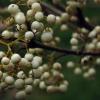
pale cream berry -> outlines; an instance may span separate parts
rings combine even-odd
[[[62,24],[60,28],[61,31],[67,31],[68,30],[68,26],[66,24]]]
[[[32,61],[32,67],[34,68],[38,68],[40,64],[41,66],[42,63],[42,57],[36,56],[35,56]]]
[[[22,100],[26,98],[26,94],[25,91],[21,90],[22,91],[18,91],[15,96],[16,100]]]
[[[88,73],[90,76],[95,74],[96,72],[97,71],[93,68],[90,68],[88,71]]]
[[[2,79],[4,79],[9,75],[7,73],[3,73]]]
[[[84,34],[88,34],[89,31],[85,28],[81,28],[81,32]]]
[[[86,45],[86,49],[87,51],[91,51],[95,49],[95,44],[91,43]]]
[[[21,60],[21,56],[20,55],[15,53],[15,55],[14,53],[11,57],[11,62],[15,64],[16,63],[17,63]]]
[[[50,77],[50,73],[48,72],[44,72],[41,77],[43,79],[48,79]]]
[[[60,37],[55,37],[55,41],[58,43],[60,43],[61,40]]]
[[[23,71],[19,71],[17,74],[17,77],[21,79],[25,78],[25,73]]]
[[[34,21],[33,23],[32,21],[31,28],[33,31],[36,30],[40,30],[41,29],[41,25],[40,22],[36,21]]]
[[[26,53],[24,57],[26,59],[29,61],[32,61],[33,59],[33,54],[29,53]]]
[[[14,4],[10,4],[8,7],[8,12],[12,13],[10,14],[15,14],[19,12],[20,10],[18,6],[19,5]]]
[[[53,85],[49,85],[48,87],[47,85],[46,91],[49,93],[53,93],[58,91],[58,88],[57,87]]]
[[[5,65],[8,65],[10,61],[11,60],[7,57],[3,57],[1,60],[1,63]]]
[[[44,81],[41,81],[39,84],[39,88],[42,89],[46,89],[46,85]]]
[[[55,62],[53,65],[53,69],[58,70],[62,68],[62,66],[59,62]]]
[[[61,18],[58,16],[56,16],[56,22],[55,22],[57,25],[61,24]]]
[[[82,70],[81,69],[77,67],[76,69],[75,67],[74,74],[78,75],[82,73]]]
[[[64,22],[68,21],[69,17],[69,14],[67,13],[62,13],[61,16],[61,20]]]
[[[100,65],[100,58],[97,58],[96,60],[96,64],[99,65]]]
[[[32,66],[31,65],[31,64],[27,59],[23,58],[22,58],[19,63],[19,66],[28,67]]]
[[[9,85],[12,85],[14,82],[14,78],[12,76],[8,76],[5,78],[5,82]]]
[[[79,38],[79,34],[77,33],[73,33],[72,36],[74,38]]]
[[[96,48],[100,50],[100,42],[97,42],[96,47]]]
[[[0,59],[2,59],[5,55],[6,54],[2,51],[0,51]]]
[[[2,90],[3,89],[7,88],[8,84],[4,82],[0,82],[0,86]]]
[[[26,78],[25,80],[25,84],[27,84],[28,85],[33,83],[33,79],[31,78]]]
[[[34,12],[37,12],[42,10],[40,3],[36,3],[38,2],[34,3],[33,3],[31,7]]]
[[[34,15],[34,13],[32,9],[31,9],[27,11],[26,16],[26,17],[28,21],[32,20],[32,18]]]
[[[33,60],[32,63],[32,68],[38,68],[40,64],[38,61]]]
[[[32,59],[35,61],[39,62],[41,65],[42,61],[42,57],[38,56],[36,56]]]
[[[59,88],[60,92],[66,92],[67,88],[67,85],[63,84],[60,84]]]
[[[93,38],[96,37],[97,34],[98,33],[94,30],[90,32],[88,36],[89,38]]]
[[[52,75],[55,77],[60,77],[60,72],[56,70],[52,70]]]
[[[69,85],[69,82],[66,80],[64,80],[63,83],[64,84],[67,86]]]
[[[68,63],[67,61],[66,67],[69,68],[74,68],[75,67],[75,63],[71,61],[69,61]]]
[[[8,39],[12,38],[14,34],[12,34],[14,33],[7,30],[6,30],[2,32],[2,36],[4,39]]]
[[[70,43],[72,45],[78,45],[78,40],[75,38],[71,38]]]
[[[31,16],[35,14],[33,12],[30,8],[30,10],[28,10],[26,14],[28,18],[29,17],[33,17]]]
[[[23,79],[17,79],[14,84],[15,88],[18,89],[22,89],[23,88],[25,83]]]
[[[15,22],[18,24],[24,24],[26,20],[26,18],[23,12],[19,12],[15,15],[14,19],[15,17]]]
[[[94,30],[98,33],[99,31],[100,33],[100,26],[96,26]]]
[[[43,12],[36,12],[35,17],[36,20],[38,21],[42,21],[44,19],[44,15]]]
[[[47,22],[51,24],[54,24],[56,21],[56,16],[52,14],[49,14],[47,17]]]
[[[44,42],[48,42],[52,41],[53,37],[53,34],[50,32],[44,32],[41,36],[41,40]]]
[[[78,46],[77,45],[73,45],[72,44],[71,49],[74,51],[78,50]]]
[[[96,45],[98,41],[95,37],[92,41],[92,43]]]
[[[33,87],[30,85],[26,85],[25,90],[26,94],[28,94],[32,93]]]
[[[37,0],[27,0],[27,6],[31,6],[32,4],[37,2]]]
[[[40,82],[40,79],[34,79],[33,84],[33,86],[38,86]]]
[[[86,73],[83,73],[83,77],[85,78],[89,78],[90,76],[88,72],[84,72]]]
[[[34,77],[36,78],[40,78],[42,74],[42,73],[43,72],[38,69],[33,69],[32,72]]]
[[[28,30],[25,34],[25,39],[27,40],[31,40],[34,36],[33,32],[29,31]]]

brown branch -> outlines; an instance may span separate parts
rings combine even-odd
[[[74,55],[78,56],[82,55],[86,56],[87,55],[96,56],[100,56],[100,52],[92,52],[80,51],[76,51],[65,49],[60,48],[56,47],[48,46],[36,41],[35,41],[34,37],[28,44],[28,47],[31,48],[40,48],[45,49],[51,51],[55,51],[60,53],[64,53],[66,55]]]
[[[56,6],[49,4],[48,4],[44,2],[41,3],[41,4],[43,8],[46,13],[51,13],[51,12],[56,15],[60,15],[59,16],[64,12],[65,12],[64,6],[62,5],[54,5]],[[94,26],[89,23],[86,21],[82,12],[81,8],[78,7],[76,8],[77,12],[75,16],[78,18],[77,25],[77,26],[82,28],[83,27],[89,30],[90,31],[94,29]]]

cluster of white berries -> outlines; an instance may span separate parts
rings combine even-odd
[[[43,62],[43,60],[41,56],[35,56],[31,53],[26,53],[23,59],[19,54],[16,53],[11,55],[11,56],[9,59],[3,51],[0,52],[0,56],[2,67],[0,73],[0,89],[1,91],[7,89],[11,88],[9,87],[14,87],[16,89],[16,93],[15,98],[18,99],[24,99],[27,95],[28,94],[32,93],[34,87],[38,87],[43,90],[45,90],[49,93],[60,92],[65,92],[67,90],[68,86],[68,81],[64,79],[64,76],[62,72],[61,74],[62,65],[58,62],[56,62],[52,65],[51,66],[47,64],[42,64]],[[27,71],[27,68],[31,69],[27,72],[23,71],[26,69]],[[2,70],[2,69],[6,71],[4,73]]]
[[[95,66],[93,65],[94,61],[97,67],[98,66],[100,65],[100,58],[95,59],[93,58],[91,57],[93,56],[85,56],[81,58],[81,64],[77,64],[73,61],[69,61],[66,63],[66,67],[69,69],[74,69],[71,71],[73,71],[75,75],[82,75],[84,78],[89,79],[95,76],[96,72]]]
[[[65,92],[68,88],[69,82],[65,79],[64,74],[60,71],[62,71],[62,64],[59,62],[55,62],[51,63],[49,62],[45,62],[45,58],[47,60],[43,55],[44,51],[43,49],[37,48],[28,48],[27,53],[22,57],[23,56],[17,53],[13,53],[9,54],[10,50],[7,55],[4,51],[0,51],[0,80],[0,91],[8,89],[12,87],[14,87],[16,90],[15,98],[18,99],[25,99],[28,94],[32,93],[34,87],[37,87],[41,89],[41,90],[45,90],[49,93],[60,92]],[[56,25],[59,27],[60,31],[67,31],[69,28],[67,24],[65,24],[69,21],[73,22],[77,21],[77,17],[73,15],[76,11],[75,7],[79,7],[84,4],[84,0],[74,1],[72,0],[67,2],[67,7],[65,8],[66,12],[62,13],[59,17],[53,14],[48,14],[46,17],[43,11],[42,12],[41,0],[27,0],[26,5],[28,6],[28,10],[24,13],[17,4],[10,4],[8,7],[8,11],[11,15],[11,16],[14,20],[14,24],[16,27],[16,32],[12,32],[11,30],[4,30],[1,34],[1,35],[4,40],[9,40],[9,42],[11,38],[17,38],[14,43],[19,43],[20,37],[22,42],[23,40],[25,44],[26,43],[30,41],[31,41],[31,39],[39,37],[40,40],[43,44],[54,47],[57,46],[60,41],[60,37],[56,36],[54,33],[53,27],[50,26]],[[91,32],[84,28],[79,28],[77,32],[72,33],[72,36],[70,40],[71,48],[71,50],[75,51],[79,50],[83,48],[86,51],[92,52],[95,50],[96,52],[100,51],[100,26],[96,26]],[[85,78],[89,78],[93,77],[96,73],[96,69],[93,67],[94,63],[98,66],[100,66],[100,59],[98,56],[96,59],[92,59],[92,57],[90,56],[83,56],[85,57],[81,57],[80,62],[81,63],[77,64],[73,61],[69,61],[66,63],[66,67],[70,69],[74,69],[73,72],[76,75],[81,75]],[[53,0],[53,3],[56,4],[61,2],[61,0]],[[99,2],[99,0],[94,0],[95,2]],[[88,39],[87,42],[83,40],[87,39]],[[9,49],[9,44],[8,46],[7,44],[8,48]],[[5,44],[5,41],[4,43],[1,44]]]

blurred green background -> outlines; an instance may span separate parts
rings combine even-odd
[[[61,93],[49,94],[44,91],[42,91],[38,89],[34,89],[32,94],[28,96],[29,97],[25,100],[100,100],[100,67],[96,68],[97,69],[97,73],[96,74],[95,79],[91,80],[88,80],[84,79],[81,75],[79,76],[74,76],[76,75],[72,74],[72,70],[67,70],[67,69],[64,64],[65,64],[66,61],[70,59],[73,59],[71,55],[70,57],[68,57],[60,59],[60,60],[63,64],[63,72],[65,76],[65,78],[69,81],[69,85],[68,89],[65,93]],[[91,3],[92,0],[89,0],[90,2],[87,7],[85,8],[84,9],[84,15],[85,15],[91,18],[92,21],[96,24],[100,24],[100,7],[99,5],[95,5]],[[68,45],[68,41],[70,37],[70,33],[72,32],[67,32],[59,33],[59,31],[56,32],[60,34],[58,35],[62,38],[62,42],[61,46],[64,47],[65,47],[67,43]],[[0,100],[12,100],[11,94],[13,93],[11,92],[7,93],[5,93],[1,95],[0,96]],[[9,0],[0,0],[0,8],[1,6],[3,7],[8,5],[9,4]],[[77,60],[79,58],[75,57],[73,57]],[[64,2],[67,0],[63,0]],[[47,0],[45,1],[50,1],[48,0]]]

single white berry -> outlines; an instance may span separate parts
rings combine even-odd
[[[66,66],[68,67],[66,68],[71,68],[75,67],[75,66],[74,62],[70,61],[68,62],[67,62]]]
[[[57,70],[62,68],[62,66],[59,62],[55,62],[53,65],[53,69]]]
[[[53,34],[50,32],[44,32],[41,36],[41,40],[44,42],[48,42],[52,41],[53,37]]]
[[[57,87],[53,85],[49,85],[49,87],[48,85],[46,89],[48,93],[53,93],[58,91],[58,88]]]
[[[32,93],[33,87],[31,85],[27,85],[25,88],[26,95],[27,94],[28,94]]]
[[[51,14],[50,13],[47,17],[47,22],[51,24],[56,22],[56,16]]]
[[[20,55],[15,53],[15,55],[14,53],[11,57],[11,62],[15,64],[16,63],[17,63],[21,60],[21,56]]]
[[[15,86],[16,87],[14,88],[21,89],[23,88],[25,83],[23,79],[17,79],[14,84]]]
[[[41,89],[45,89],[46,87],[46,85],[44,81],[41,81],[39,85],[40,90]]]
[[[7,57],[3,57],[1,60],[1,63],[5,65],[8,65],[10,61],[11,60]]]
[[[38,86],[40,82],[40,79],[34,79],[33,84],[34,86]]]
[[[97,58],[96,60],[96,64],[99,65],[100,65],[100,58]]]
[[[15,96],[16,100],[21,100],[25,99],[26,95],[25,91],[21,90],[22,91],[18,91]]]
[[[29,31],[28,30],[25,34],[25,39],[27,40],[31,40],[34,36],[33,32]]]
[[[33,3],[31,7],[34,12],[41,11],[42,9],[40,3],[39,3],[35,2],[37,3]]]
[[[31,28],[33,30],[40,30],[41,26],[40,22],[36,21],[34,21],[33,23],[32,21]]]
[[[19,71],[17,74],[17,77],[21,79],[25,78],[25,75],[23,71]]]
[[[0,59],[5,56],[5,53],[2,51],[0,51]]]
[[[74,74],[78,75],[82,73],[82,70],[79,68],[75,68],[74,73]]]
[[[10,85],[12,85],[14,82],[14,78],[12,76],[8,76],[5,78],[5,82]]]
[[[48,72],[44,72],[42,76],[41,75],[42,79],[48,79],[50,77],[50,73]]]
[[[19,5],[14,4],[10,4],[8,7],[8,12],[12,13],[10,14],[15,14],[19,12],[20,10],[18,6]]]
[[[63,84],[60,84],[59,88],[60,92],[65,92],[67,89],[67,85]]]
[[[11,32],[7,30],[6,30],[2,32],[2,37],[5,39],[9,39],[13,37],[14,36],[13,32]]]
[[[15,17],[15,22],[18,24],[24,24],[26,20],[24,13],[20,12],[19,12],[15,15],[14,19]]]
[[[97,42],[96,47],[96,48],[100,50],[100,42]]]
[[[31,63],[26,59],[24,58],[23,57],[19,63],[20,66],[26,67],[30,67]]]
[[[43,20],[44,16],[43,12],[38,12],[35,14],[35,18],[38,22],[39,21]]]
[[[38,1],[36,0],[27,0],[27,5],[30,6],[34,3]]]
[[[94,75],[96,72],[97,71],[93,68],[90,68],[88,71],[89,76],[90,75]]]
[[[78,40],[75,38],[73,38],[70,40],[70,44],[73,45],[77,45],[78,44]]]
[[[26,53],[24,57],[26,59],[29,61],[32,61],[33,59],[33,54],[29,53]]]
[[[33,79],[31,78],[26,78],[25,80],[25,84],[27,84],[28,85],[33,83]]]

